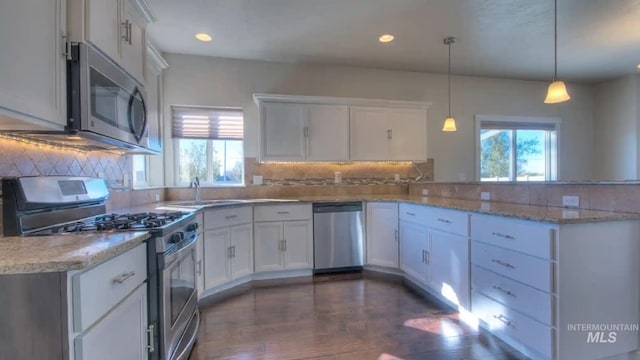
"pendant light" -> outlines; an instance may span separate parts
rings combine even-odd
[[[544,103],[559,103],[564,102],[570,99],[570,97],[567,91],[565,83],[557,79],[557,0],[554,0],[554,75],[552,83],[549,85],[547,94]]]
[[[457,131],[455,120],[451,115],[451,44],[455,43],[456,38],[451,36],[445,38],[443,42],[448,46],[448,115],[444,122],[442,130],[444,132],[453,132]]]

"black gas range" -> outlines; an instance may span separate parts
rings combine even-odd
[[[106,183],[101,178],[54,176],[39,176],[35,177],[2,178],[3,216],[4,236],[33,236],[66,235],[93,232],[149,231],[151,237],[147,242],[148,322],[154,333],[154,345],[150,347],[149,359],[159,360],[186,360],[195,341],[199,324],[199,313],[197,307],[197,292],[195,282],[195,255],[199,224],[195,221],[195,213],[178,211],[125,213],[107,213],[105,202],[109,195]]]

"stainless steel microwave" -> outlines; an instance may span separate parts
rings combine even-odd
[[[124,150],[130,152],[157,153],[149,148],[150,143],[147,128],[146,94],[143,86],[100,51],[89,44],[75,42],[71,47],[71,59],[67,61],[67,123],[63,130],[19,130],[7,131],[11,136],[56,145],[92,150]]]
[[[91,133],[104,139],[101,140],[124,148],[139,147],[148,148],[146,97],[144,87],[112,61],[89,44],[72,44],[71,52],[72,58],[68,63],[68,129]]]

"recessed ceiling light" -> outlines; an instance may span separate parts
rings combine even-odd
[[[638,63],[637,68],[640,69],[640,64],[639,65]]]
[[[206,42],[212,41],[212,36],[206,33],[197,33],[196,35],[195,33],[195,38],[201,41]]]
[[[392,41],[394,40],[394,36],[390,34],[384,34],[379,37],[379,41],[383,43],[387,43]]]

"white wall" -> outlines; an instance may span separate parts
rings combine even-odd
[[[447,89],[446,74],[436,74],[338,66],[288,64],[226,59],[176,54],[163,54],[170,65],[164,75],[165,135],[170,136],[170,105],[197,105],[242,107],[245,111],[245,156],[257,156],[259,123],[256,105],[252,101],[252,93],[267,93],[388,99],[432,102],[428,115],[428,156],[435,159],[435,176],[437,181],[459,180],[460,176],[472,181],[475,175],[475,158],[474,118],[475,114],[561,117],[562,123],[559,179],[588,179],[592,178],[593,138],[593,89],[589,86],[569,84],[569,90],[572,97],[570,102],[554,105],[545,105],[543,101],[548,83],[543,82],[457,76],[452,78],[452,114],[457,119],[458,133],[444,133],[440,130],[447,111]],[[173,154],[171,141],[166,141],[167,166],[172,163]],[[168,174],[167,185],[173,185],[173,174]]]
[[[638,179],[640,175],[638,163],[640,159],[638,155],[639,135],[640,128],[638,124],[639,119],[638,104],[640,95],[638,91],[640,85],[639,76],[632,75],[599,84],[595,88],[595,152],[594,177],[599,180],[608,179]]]

